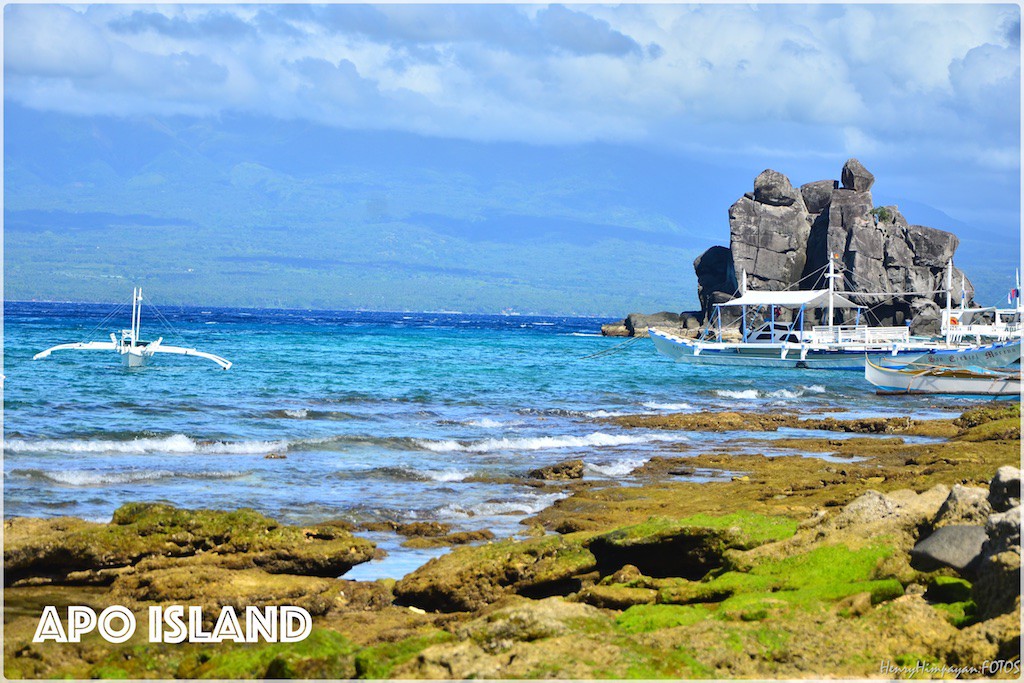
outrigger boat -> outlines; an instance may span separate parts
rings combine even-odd
[[[47,358],[53,351],[66,350],[97,350],[114,351],[121,355],[123,364],[127,367],[142,367],[155,353],[164,353],[199,357],[213,361],[226,371],[233,364],[220,356],[188,348],[165,345],[162,337],[152,341],[143,341],[140,336],[140,328],[142,301],[142,288],[133,288],[131,328],[121,330],[120,339],[115,333],[111,333],[109,341],[96,341],[61,344],[42,351],[34,356],[33,361]]]
[[[677,361],[713,365],[812,368],[854,370],[862,370],[865,355],[877,361],[883,358],[898,358],[906,363],[931,352],[962,351],[978,347],[941,340],[912,338],[907,326],[879,327],[860,324],[862,307],[835,290],[835,263],[829,259],[826,289],[803,291],[747,291],[745,271],[742,276],[739,298],[715,305],[714,332],[710,321],[699,339],[691,339],[654,328],[649,328],[649,334],[659,352]],[[740,338],[735,341],[727,341],[723,335],[722,310],[740,308]],[[805,315],[809,309],[827,307],[827,324],[805,330]],[[770,317],[762,325],[749,330],[747,312],[751,309],[769,309]],[[836,308],[855,310],[855,325],[835,325]],[[794,312],[790,323],[777,321],[776,311],[786,309]],[[950,307],[952,264],[947,270],[947,311]],[[946,356],[948,363],[955,364],[956,356]]]
[[[945,337],[953,342],[959,342],[965,339],[972,339],[979,344],[984,340],[994,340],[1021,339],[1024,332],[1024,315],[1020,294],[1020,277],[1018,269],[1016,273],[1016,286],[1009,292],[1008,301],[1012,308],[987,307],[969,308],[965,307],[963,290],[965,286],[962,281],[961,305],[959,309],[947,308],[943,313],[942,332]]]
[[[869,358],[864,359],[865,379],[877,388],[879,393],[916,394],[980,395],[989,396],[1019,396],[1021,392],[1020,370],[939,366],[914,362],[902,366],[888,367],[874,362]]]

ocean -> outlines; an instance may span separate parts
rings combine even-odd
[[[585,478],[629,486],[632,470],[654,456],[715,449],[723,435],[625,429],[603,419],[615,415],[706,410],[796,410],[847,417],[870,415],[949,416],[962,410],[972,400],[928,397],[879,397],[857,372],[684,366],[657,355],[650,341],[600,337],[601,319],[546,316],[172,307],[143,308],[142,336],[221,355],[235,364],[228,372],[204,359],[159,355],[145,368],[125,369],[114,352],[63,351],[36,362],[32,355],[57,343],[105,339],[129,322],[125,309],[110,317],[114,305],[6,302],[4,308],[4,510],[5,516],[75,516],[104,522],[127,501],[157,501],[187,508],[233,509],[250,506],[288,524],[340,519],[352,522],[437,520],[461,530],[489,529],[502,538],[523,532],[520,521],[565,495],[529,486],[521,480],[529,470],[576,457],[585,460]],[[355,567],[345,578],[400,577],[444,550],[406,550],[394,534],[361,532],[388,552],[388,558]],[[771,440],[797,430],[731,435],[754,440],[757,451],[771,454]]]

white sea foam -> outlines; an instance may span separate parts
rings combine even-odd
[[[692,405],[684,402],[676,403],[643,402],[642,406],[655,410],[675,411],[676,410],[687,410],[692,409]]]
[[[579,448],[596,446],[607,447],[644,443],[654,440],[665,440],[670,437],[652,436],[616,435],[597,432],[585,436],[535,437],[488,439],[476,442],[465,443],[452,440],[435,441],[417,440],[417,444],[428,450],[436,452],[472,452],[481,453],[514,450],[528,451],[570,448]]]
[[[826,393],[827,389],[824,385],[804,385],[803,388],[806,391],[812,393]]]
[[[480,516],[528,515],[539,512],[565,496],[565,493],[552,493],[506,500],[492,500],[466,507],[456,504],[444,505],[438,512],[438,516],[442,518],[447,517],[466,518]]]
[[[600,418],[619,417],[640,414],[650,414],[643,412],[639,413],[636,411],[615,411],[598,410],[594,411],[583,412],[583,416],[590,418]]]
[[[472,475],[469,471],[448,470],[439,471],[435,470],[422,470],[418,472],[430,480],[441,482],[457,482],[462,481]]]
[[[803,391],[797,390],[780,389],[767,394],[767,397],[774,398],[797,398],[803,395]]]
[[[177,472],[167,470],[133,470],[113,472],[107,472],[91,470],[30,470],[14,472],[33,478],[41,478],[60,484],[71,486],[100,486],[113,484],[119,485],[173,478],[204,479],[225,479],[245,476],[246,472],[236,471]]]
[[[647,462],[647,459],[626,459],[611,463],[601,464],[585,463],[585,469],[601,476],[612,477],[619,477],[627,475],[634,470]]]
[[[483,418],[478,420],[471,420],[463,422],[466,426],[479,427],[489,429],[501,428],[509,425],[506,423],[488,418]]]
[[[285,409],[284,414],[288,417],[302,419],[306,418],[308,415],[308,411],[305,409]]]
[[[4,441],[4,450],[10,453],[33,452],[82,453],[113,453],[136,454],[164,453],[171,454],[258,454],[287,449],[288,441],[273,441],[209,442],[197,441],[183,434],[175,434],[167,437],[143,437],[129,440],[77,439],[13,439]]]
[[[713,391],[718,397],[742,400],[758,399],[760,395],[757,389],[739,390],[723,390],[717,389]]]

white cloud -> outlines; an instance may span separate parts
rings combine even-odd
[[[211,115],[229,111],[313,119],[326,124],[387,128],[473,139],[555,143],[645,140],[657,146],[708,134],[705,146],[758,150],[781,146],[763,135],[783,128],[796,140],[802,128],[834,143],[837,152],[869,148],[880,153],[913,154],[916,146],[977,145],[975,157],[1005,166],[1005,155],[985,154],[985,148],[1019,148],[1019,46],[1008,29],[1019,23],[1019,8],[1011,5],[656,5],[550,7],[497,5],[159,6],[96,5],[81,11],[46,5],[8,5],[5,12],[6,98],[34,107],[79,113]]]

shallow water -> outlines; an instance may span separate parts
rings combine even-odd
[[[144,369],[126,370],[113,352],[57,352],[43,362],[30,360],[36,352],[58,343],[104,338],[127,322],[127,313],[104,323],[112,305],[5,303],[4,507],[6,516],[72,515],[105,522],[124,501],[166,501],[182,507],[235,508],[248,505],[290,524],[340,517],[355,522],[384,519],[445,521],[462,530],[489,528],[501,538],[522,531],[519,520],[553,503],[560,495],[502,480],[542,466],[577,457],[585,460],[587,477],[629,484],[629,472],[654,455],[679,455],[673,443],[707,440],[707,435],[619,428],[600,419],[615,415],[725,409],[818,411],[816,415],[918,415],[937,418],[961,410],[973,400],[876,396],[858,372],[687,367],[660,357],[646,339],[593,359],[586,356],[616,348],[623,340],[595,336],[603,319],[452,314],[162,308],[167,325],[145,308],[142,335],[223,355],[235,364],[227,373],[204,359],[160,356]],[[402,575],[433,553],[400,549],[393,534],[369,534],[393,555],[387,560],[354,569],[352,576]]]

